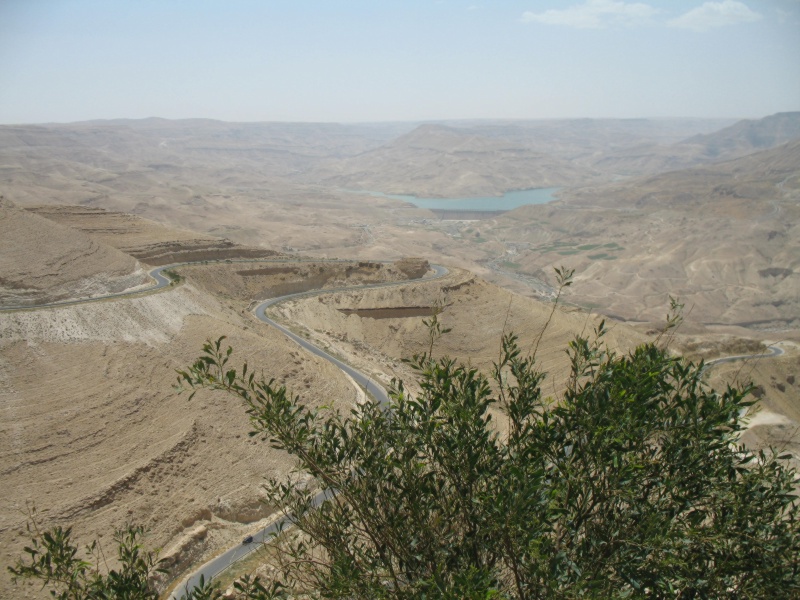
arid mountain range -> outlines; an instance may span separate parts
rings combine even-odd
[[[788,322],[798,315],[791,290],[796,289],[797,249],[796,221],[798,146],[789,141],[799,135],[800,113],[784,113],[756,121],[734,123],[696,120],[595,120],[367,125],[283,124],[235,124],[204,120],[170,121],[158,119],[53,125],[0,127],[0,194],[19,205],[66,204],[138,214],[165,224],[276,251],[371,259],[417,254],[431,260],[447,260],[528,294],[543,289],[532,277],[548,284],[552,266],[560,262],[578,267],[585,306],[630,320],[659,319],[667,294],[683,296],[695,304],[694,319],[703,323]],[[399,201],[350,192],[356,190],[436,196],[493,196],[512,189],[561,186],[556,203],[525,207],[479,224],[439,220],[430,212]]]
[[[407,282],[398,287],[337,293],[285,303],[277,312],[287,324],[382,382],[411,376],[401,359],[422,349],[427,339],[422,319],[440,302],[444,324],[454,330],[440,341],[439,350],[486,368],[496,358],[502,331],[515,330],[529,349],[552,311],[553,266],[575,268],[575,277],[541,342],[538,360],[550,374],[545,391],[557,396],[567,364],[563,346],[577,333],[589,331],[605,316],[612,325],[608,346],[622,353],[654,335],[663,322],[671,294],[685,303],[686,323],[672,342],[675,351],[704,358],[761,352],[763,344],[780,343],[784,356],[715,367],[708,374],[715,384],[752,377],[763,406],[745,440],[754,446],[777,445],[800,459],[800,182],[800,113],[740,122],[687,119],[367,124],[247,124],[200,120],[99,121],[64,125],[0,125],[0,307],[34,305],[145,288],[149,267],[186,261],[211,262],[177,269],[183,282],[159,293],[46,309],[0,312],[0,483],[7,492],[0,508],[0,542],[7,565],[25,544],[26,507],[35,504],[43,524],[72,524],[85,542],[131,520],[148,526],[152,545],[163,547],[176,574],[239,539],[272,510],[258,502],[261,477],[285,474],[291,466],[283,455],[249,439],[245,411],[202,392],[190,403],[172,389],[175,372],[198,355],[203,340],[227,335],[239,358],[259,366],[313,403],[349,407],[362,393],[339,370],[304,352],[251,315],[253,301],[296,291],[384,281]],[[435,197],[498,196],[507,190],[560,187],[553,203],[523,207],[480,220],[447,220],[409,203],[357,192],[405,193]],[[451,273],[441,281],[419,281],[428,261],[447,265]],[[0,597],[18,597],[3,568]],[[25,587],[22,595],[45,597],[39,589]]]
[[[563,264],[577,269],[576,294],[586,306],[631,320],[656,319],[666,294],[681,297],[693,310],[691,319],[706,324],[741,324],[747,326],[799,326],[800,309],[800,142],[791,142],[774,149],[758,152],[735,160],[616,183],[565,191],[558,203],[520,208],[482,227],[482,235],[506,244],[506,261],[492,263],[510,274],[546,275],[546,268]]]

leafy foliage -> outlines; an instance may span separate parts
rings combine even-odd
[[[159,570],[156,553],[144,550],[140,542],[143,531],[141,527],[130,527],[116,532],[114,539],[116,546],[119,569],[111,569],[104,575],[101,569],[101,551],[96,541],[86,549],[86,554],[94,560],[90,561],[77,558],[78,548],[71,542],[71,529],[57,528],[36,535],[29,546],[24,550],[29,560],[18,560],[16,567],[8,567],[15,578],[36,579],[42,581],[44,587],[51,587],[51,597],[61,600],[158,600],[158,594],[151,585],[151,576]]]
[[[500,355],[489,376],[447,357],[433,359],[433,345],[444,330],[436,312],[428,322],[431,337],[427,350],[409,361],[418,376],[420,394],[409,394],[402,382],[393,382],[389,408],[369,399],[346,413],[309,409],[277,382],[256,377],[245,364],[241,371],[228,367],[233,352],[219,341],[205,343],[203,355],[178,377],[182,384],[225,391],[244,401],[253,426],[253,433],[297,458],[296,477],[266,481],[266,501],[282,508],[290,524],[273,542],[273,579],[246,578],[235,583],[237,598],[259,600],[285,597],[391,599],[737,598],[800,598],[800,525],[796,474],[776,452],[753,452],[738,443],[751,402],[747,388],[710,389],[702,380],[703,365],[673,358],[657,342],[641,346],[629,355],[616,355],[603,347],[604,324],[597,328],[593,339],[578,337],[567,348],[571,369],[563,399],[544,398],[535,358],[540,338],[524,353],[515,335],[504,335]],[[37,538],[12,573],[42,580],[59,600],[156,598],[147,581],[158,565],[154,554],[141,551],[138,528],[118,534],[120,570],[101,575],[99,568],[77,558],[68,530],[56,529]],[[221,591],[203,582],[188,598],[218,600]],[[568,286],[572,272],[559,273],[561,287]]]
[[[800,594],[800,531],[795,474],[776,453],[753,453],[738,443],[749,401],[746,389],[729,388],[719,394],[701,382],[702,367],[673,358],[655,344],[643,345],[628,356],[618,356],[602,348],[602,324],[594,341],[578,337],[568,346],[572,372],[562,401],[543,398],[534,357],[522,353],[515,335],[504,336],[502,354],[490,378],[449,358],[433,359],[429,350],[409,361],[418,374],[421,393],[415,397],[396,381],[389,411],[369,400],[346,414],[309,411],[282,386],[227,367],[231,351],[218,340],[205,346],[203,355],[180,379],[192,386],[226,390],[245,401],[255,432],[298,459],[298,472],[312,478],[313,484],[272,480],[266,484],[267,501],[283,507],[297,531],[282,536],[280,580],[288,589],[325,598],[790,598]],[[504,422],[494,423],[490,407],[499,407]]]
[[[184,278],[176,271],[172,269],[165,269],[161,272],[170,280],[170,285],[176,285],[182,282]]]
[[[28,560],[19,559],[15,567],[8,567],[15,581],[19,579],[33,579],[41,581],[43,587],[49,587],[51,597],[60,600],[158,600],[160,595],[156,588],[154,574],[167,572],[159,566],[158,553],[144,549],[140,541],[144,533],[143,527],[129,526],[116,532],[114,537],[120,569],[107,569],[105,575],[100,565],[105,562],[102,551],[96,541],[84,549],[89,560],[78,559],[78,547],[73,544],[71,529],[58,527],[44,532],[35,531],[30,545],[24,550]],[[234,583],[234,590],[239,600],[271,600],[285,597],[282,584],[276,581],[268,582],[246,576]],[[199,584],[182,596],[182,600],[220,600],[224,597],[220,590],[201,576]]]

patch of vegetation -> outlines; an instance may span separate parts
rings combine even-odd
[[[757,271],[761,277],[779,277],[783,279],[793,274],[792,269],[771,267]]]
[[[185,279],[177,272],[172,269],[166,269],[161,272],[171,281],[171,285],[176,285],[180,283]]]
[[[521,268],[522,264],[510,261],[503,261],[500,263],[502,267],[509,269],[513,269],[515,270]]]
[[[574,244],[567,242],[557,241],[552,243],[535,248],[533,249],[543,252],[547,252],[555,250],[560,248],[573,246]]]
[[[602,248],[612,251],[619,251],[625,249],[614,242],[603,244],[595,243],[589,244],[577,245],[573,242],[560,241],[534,249],[542,253],[555,252],[563,256],[578,254],[580,252],[585,252]],[[616,258],[605,253],[588,256],[588,258],[595,260],[613,260]]]
[[[619,257],[609,255],[606,253],[602,253],[598,254],[590,255],[587,257],[592,260],[615,260]]]
[[[394,387],[388,412],[375,402],[362,404],[351,415],[321,414],[305,409],[286,389],[226,367],[231,353],[218,342],[206,344],[204,356],[182,375],[186,384],[223,390],[245,401],[257,436],[265,436],[297,457],[299,469],[336,498],[316,508],[305,484],[275,480],[267,485],[268,502],[284,508],[301,534],[278,538],[280,564],[274,581],[295,596],[320,591],[329,598],[506,598],[759,598],[793,598],[800,592],[800,509],[794,490],[798,475],[775,452],[752,453],[737,442],[746,425],[742,416],[752,404],[745,387],[718,393],[702,384],[702,367],[673,357],[654,343],[643,345],[628,356],[618,356],[603,346],[604,325],[598,327],[593,340],[577,337],[569,346],[571,370],[563,400],[556,402],[542,394],[535,358],[520,348],[514,335],[505,335],[501,356],[488,377],[449,358],[433,359],[434,330],[428,350],[409,361],[419,376],[420,396],[410,395],[400,382]],[[488,410],[495,405],[507,419],[508,433],[499,437]]]
[[[158,600],[159,596],[152,584],[152,576],[160,571],[157,554],[142,547],[140,540],[144,533],[142,527],[130,527],[116,532],[113,539],[116,546],[120,568],[109,570],[103,575],[100,565],[106,562],[97,541],[86,548],[89,561],[78,558],[78,548],[71,541],[71,528],[60,527],[41,533],[35,527],[35,521],[33,527],[29,524],[28,531],[36,535],[25,549],[28,561],[19,560],[16,566],[8,568],[14,579],[38,579],[51,588],[51,596],[59,600],[131,599],[140,600]]]

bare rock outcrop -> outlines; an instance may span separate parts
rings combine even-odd
[[[423,277],[430,268],[429,262],[425,259],[421,258],[409,257],[398,260],[393,265],[404,274],[409,279],[417,279]]]

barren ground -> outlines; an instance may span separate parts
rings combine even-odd
[[[180,269],[184,284],[144,297],[0,315],[0,455],[0,539],[5,565],[21,554],[27,507],[35,503],[42,526],[73,524],[81,543],[99,536],[106,544],[114,528],[131,521],[148,526],[151,545],[164,547],[178,572],[238,539],[270,511],[258,502],[261,477],[288,473],[287,457],[248,437],[245,412],[225,398],[200,392],[191,403],[172,389],[175,371],[197,356],[204,340],[226,335],[237,354],[310,400],[347,408],[360,394],[336,368],[303,352],[248,313],[254,300],[299,290],[419,276],[421,261],[385,266],[377,260],[414,256],[450,266],[452,275],[439,282],[416,282],[397,288],[338,293],[286,303],[277,309],[284,321],[383,382],[412,376],[400,359],[428,348],[423,320],[440,303],[442,322],[453,331],[435,343],[435,352],[460,357],[485,370],[497,356],[503,331],[517,331],[524,349],[532,349],[552,307],[553,265],[576,267],[576,279],[538,344],[539,365],[551,374],[544,391],[557,397],[566,368],[565,343],[578,332],[590,333],[602,312],[628,321],[610,321],[609,348],[623,352],[654,335],[673,293],[686,301],[687,321],[673,342],[675,351],[707,358],[742,353],[776,341],[787,351],[783,357],[715,367],[708,374],[713,384],[751,377],[762,404],[744,441],[755,446],[776,445],[800,457],[800,333],[799,145],[792,143],[772,149],[747,147],[732,127],[716,137],[707,123],[546,123],[436,128],[257,125],[148,121],[131,124],[0,128],[0,304],[33,303],[97,295],[146,285],[145,264],[244,258],[351,258],[358,263],[241,263],[200,265]],[[482,221],[444,221],[405,203],[346,192],[350,185],[449,196],[541,185],[572,185],[551,205],[523,208]],[[18,598],[3,570],[0,596]],[[785,143],[786,122],[773,123],[775,143]],[[713,165],[710,152],[722,149],[721,158],[745,157]],[[40,599],[46,595],[30,585],[22,595]]]
[[[260,291],[284,284],[285,273],[264,273],[275,270],[275,263],[246,263],[246,269],[263,272],[246,278],[236,274],[243,264],[198,266],[182,270],[190,282],[164,292],[128,300],[117,300],[43,310],[0,314],[0,387],[4,414],[0,470],[6,492],[0,510],[0,544],[4,549],[4,562],[11,563],[27,541],[25,526],[27,508],[35,504],[42,526],[74,525],[78,539],[87,542],[95,536],[108,540],[113,529],[130,521],[145,525],[150,532],[149,544],[165,548],[179,570],[237,538],[271,510],[258,501],[262,477],[287,475],[291,463],[266,443],[247,439],[249,429],[244,409],[227,398],[200,393],[190,402],[173,390],[176,368],[185,367],[199,354],[203,341],[225,335],[236,350],[236,359],[258,366],[312,402],[346,409],[361,393],[337,368],[302,351],[280,333],[255,320],[245,308],[249,301],[237,298],[216,298],[203,288],[256,278]],[[395,266],[330,265],[329,285],[406,277]],[[3,572],[0,595],[12,594],[7,572]],[[303,262],[295,270],[301,274],[315,266]],[[191,284],[193,273],[201,283]]]

